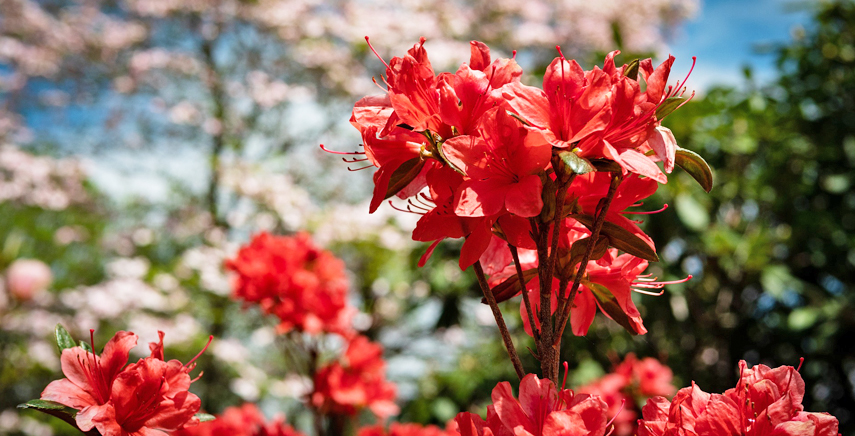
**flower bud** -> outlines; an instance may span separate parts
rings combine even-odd
[[[6,283],[9,294],[22,301],[27,301],[33,298],[37,293],[45,291],[52,282],[52,274],[50,269],[44,262],[34,259],[18,259],[9,266],[6,272]]]

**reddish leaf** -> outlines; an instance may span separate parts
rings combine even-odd
[[[658,262],[659,258],[654,249],[649,246],[645,241],[639,238],[629,231],[615,224],[605,221],[601,230],[601,234],[606,235],[611,246],[634,256],[653,262]],[[594,220],[590,215],[578,214],[569,215],[584,225],[589,229],[593,229]]]
[[[516,274],[506,279],[501,283],[493,287],[491,291],[496,299],[497,302],[505,301],[513,297],[522,291],[519,278]],[[530,269],[523,271],[523,278],[526,284],[537,275],[537,269]],[[482,304],[486,304],[486,299],[482,298]]]
[[[706,192],[710,192],[713,186],[713,179],[712,172],[709,166],[701,156],[689,150],[677,147],[675,158],[676,165],[683,169],[697,181]]]
[[[386,199],[396,194],[403,189],[418,176],[426,162],[419,157],[416,157],[404,162],[395,170],[391,176],[385,196]]]
[[[594,295],[601,310],[617,323],[623,327],[629,332],[634,335],[638,334],[628,316],[621,308],[615,297],[609,289],[600,284],[592,282],[584,281],[583,283]]]

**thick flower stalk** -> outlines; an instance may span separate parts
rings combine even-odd
[[[418,264],[424,265],[439,242],[448,238],[464,238],[459,264],[464,270],[473,264],[485,302],[489,303],[519,377],[525,375],[497,304],[523,293],[521,308],[527,329],[535,338],[544,376],[556,382],[561,335],[568,323],[576,335],[586,334],[598,308],[633,334],[646,333],[642,318],[631,298],[631,291],[661,288],[665,284],[642,274],[648,263],[658,259],[653,241],[626,214],[651,212],[637,209],[675,167],[691,160],[690,173],[709,190],[709,169],[697,155],[679,148],[669,130],[661,125],[662,119],[686,102],[684,80],[668,84],[674,57],[654,68],[651,59],[635,60],[621,66],[615,64],[616,50],[607,56],[603,65],[587,71],[559,53],[545,72],[542,88],[521,84],[522,70],[513,58],[493,59],[485,44],[472,41],[469,62],[461,65],[455,73],[435,73],[428,56],[424,38],[405,55],[386,62],[385,93],[357,101],[350,121],[362,134],[364,148],[344,161],[369,163],[360,169],[376,168],[370,213],[386,199],[397,196],[391,207],[422,216],[413,233],[413,239],[432,243]]]

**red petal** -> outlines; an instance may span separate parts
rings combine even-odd
[[[540,212],[543,206],[541,194],[542,190],[542,183],[540,177],[536,175],[530,175],[523,178],[517,183],[510,185],[505,198],[505,208],[512,214],[522,217],[530,217],[537,216]]]
[[[455,202],[456,206],[454,212],[457,215],[463,217],[478,217],[491,216],[501,212],[505,201],[505,197],[508,187],[507,181],[496,178],[482,180],[467,180],[462,183],[456,196]]]

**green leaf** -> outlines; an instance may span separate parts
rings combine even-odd
[[[565,150],[558,152],[558,156],[565,165],[572,173],[579,174],[586,174],[595,171],[595,169],[589,161],[576,155],[574,152]]]
[[[695,152],[682,148],[678,147],[676,151],[675,160],[676,165],[683,169],[697,181],[706,192],[710,192],[713,186],[713,178],[711,169],[704,159]]]
[[[20,409],[32,409],[59,418],[75,428],[82,433],[89,436],[100,436],[97,430],[93,429],[86,432],[81,431],[75,422],[75,417],[78,412],[79,411],[75,409],[56,402],[38,399],[33,399],[17,406]]]
[[[618,163],[614,161],[601,158],[596,159],[592,159],[589,161],[596,170],[602,172],[622,172],[622,169]]]
[[[77,410],[69,407],[57,402],[39,399],[34,399],[26,402],[17,406],[17,408],[24,409],[52,410],[61,411],[66,411],[72,416],[77,414]]]
[[[657,119],[661,120],[670,114],[680,106],[688,98],[684,97],[675,96],[666,99],[656,110],[655,114]]]
[[[402,163],[393,173],[391,176],[385,197],[388,198],[396,194],[403,189],[418,176],[426,162],[419,157],[415,157]]]
[[[505,301],[513,297],[522,290],[518,276],[515,274],[506,279],[501,283],[492,288],[492,292],[497,302]],[[523,271],[523,278],[526,284],[537,275],[537,268],[527,270]],[[486,299],[482,298],[482,304],[486,304]]]
[[[646,242],[627,230],[615,224],[605,221],[601,229],[601,234],[607,236],[611,246],[634,256],[653,262],[658,262],[659,258],[654,249],[649,246]],[[593,230],[594,220],[590,215],[578,214],[571,214],[570,217],[575,219],[584,225],[590,230]]]
[[[61,353],[64,349],[76,347],[78,345],[67,330],[60,324],[57,324],[55,331],[56,340],[58,349]]]
[[[623,71],[624,76],[637,81],[638,80],[639,64],[639,59],[634,59],[628,63],[624,67],[624,73]]]
[[[215,416],[210,414],[204,413],[197,413],[193,416],[196,417],[201,422],[207,422],[215,420],[216,418]]]
[[[633,326],[628,316],[619,305],[614,295],[609,289],[602,285],[594,282],[584,281],[583,283],[593,294],[597,300],[598,304],[602,311],[633,335],[638,335]]]
[[[80,341],[79,342],[79,346],[88,352],[90,352],[94,353],[94,351],[92,349],[90,344],[82,340]]]

